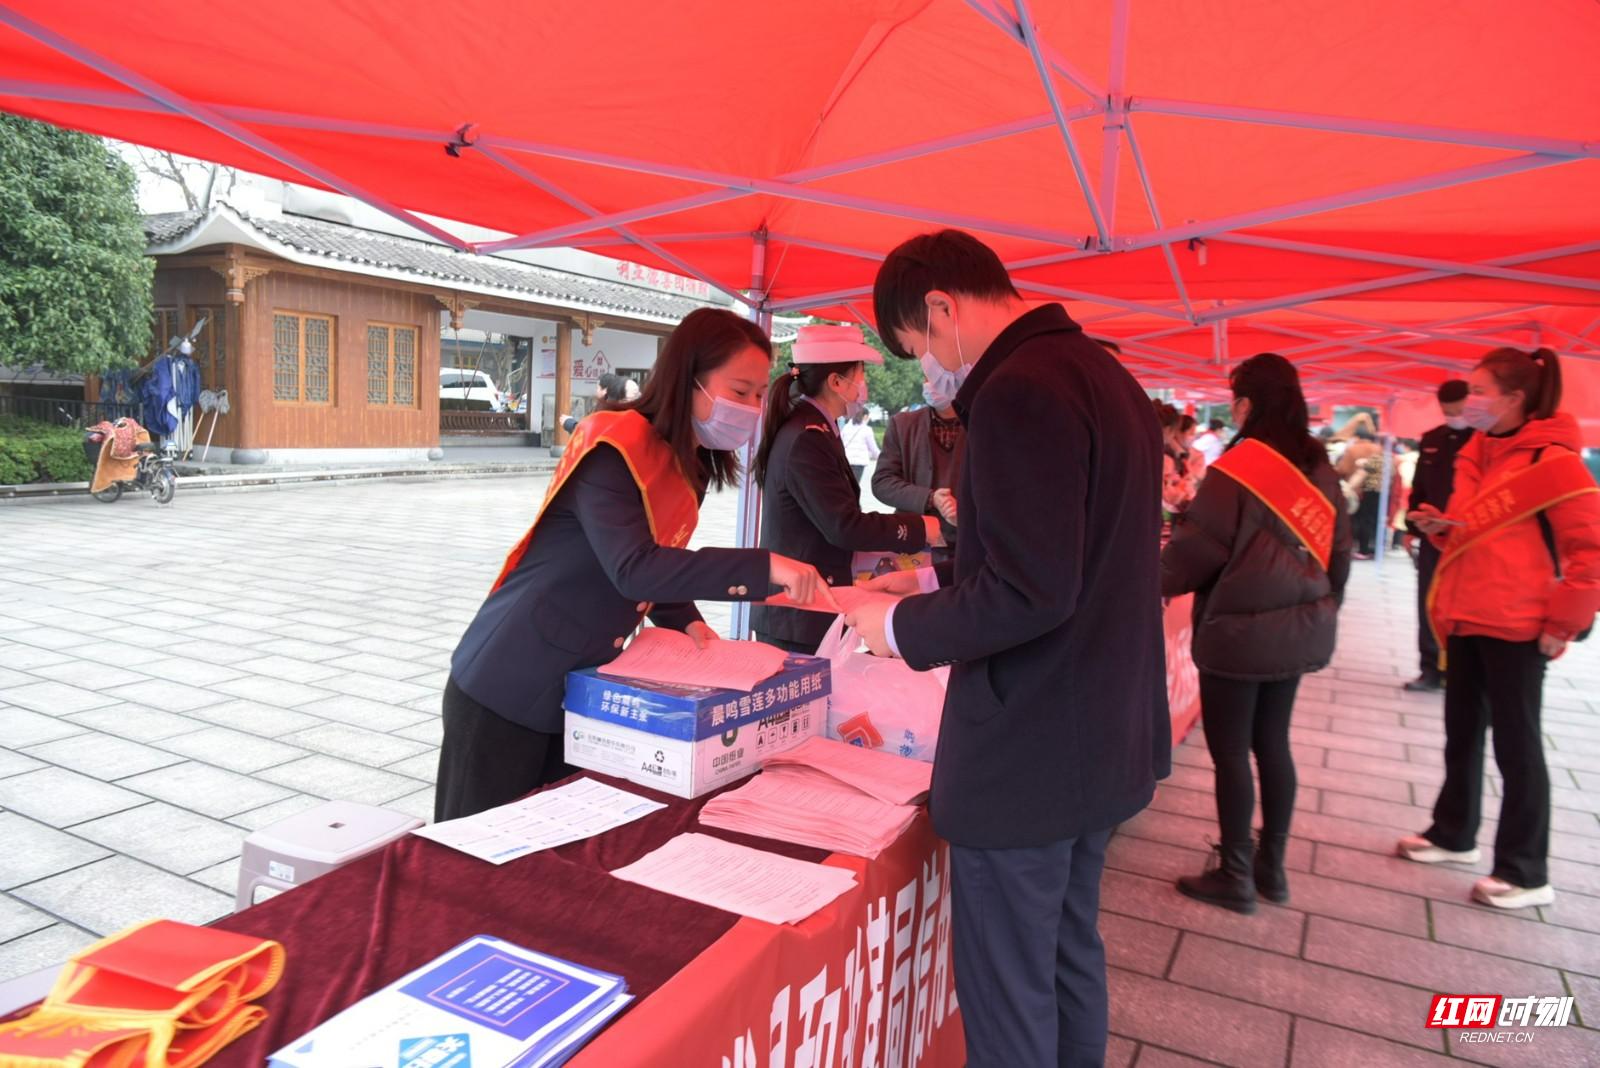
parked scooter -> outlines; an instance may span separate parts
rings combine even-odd
[[[171,503],[175,495],[177,478],[175,468],[178,450],[175,442],[169,440],[161,447],[147,441],[135,444],[138,461],[134,479],[115,481],[92,496],[108,504],[118,501],[125,492],[148,491],[156,504],[165,505]],[[106,433],[96,428],[85,432],[84,449],[92,465],[98,466]]]

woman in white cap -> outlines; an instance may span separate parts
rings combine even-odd
[[[762,439],[752,471],[763,490],[761,546],[812,565],[834,586],[852,583],[851,558],[854,552],[912,552],[944,544],[937,518],[913,513],[864,513],[860,506],[860,488],[841,439],[839,421],[863,411],[867,398],[865,363],[882,364],[881,354],[863,341],[859,327],[819,325],[800,328],[788,373],[775,382],[768,397]],[[832,622],[824,613],[756,606],[751,620],[759,640],[794,652],[813,653]]]

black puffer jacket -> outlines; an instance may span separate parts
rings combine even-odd
[[[1335,506],[1337,521],[1330,567],[1326,573],[1286,524],[1253,494],[1220,470],[1208,473],[1161,558],[1162,594],[1169,597],[1195,591],[1193,658],[1201,672],[1228,678],[1258,681],[1282,680],[1320,669],[1329,663],[1335,646],[1337,613],[1349,571],[1352,528],[1334,468],[1322,461],[1309,477]]]

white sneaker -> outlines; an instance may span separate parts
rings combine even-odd
[[[1538,887],[1524,888],[1491,876],[1478,880],[1473,889],[1473,898],[1484,904],[1503,909],[1514,909],[1553,904],[1554,890],[1548,883]]]
[[[1401,838],[1397,844],[1397,851],[1400,856],[1415,862],[1424,863],[1457,863],[1470,864],[1475,863],[1480,859],[1481,853],[1477,847],[1464,851],[1450,851],[1436,845],[1421,835],[1409,835]]]

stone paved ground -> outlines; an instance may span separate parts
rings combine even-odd
[[[376,803],[424,816],[430,811],[439,701],[449,651],[545,485],[540,477],[361,484],[184,496],[169,510],[135,499],[110,507],[85,499],[0,507],[0,979],[56,963],[93,937],[155,914],[202,922],[230,910],[240,842],[249,831],[329,797]],[[1242,918],[1180,898],[1170,880],[1201,867],[1212,825],[1211,772],[1201,739],[1190,738],[1152,808],[1125,826],[1110,848],[1102,924],[1113,969],[1112,1064],[1420,1065],[1450,1057],[1512,1065],[1600,1065],[1600,927],[1600,639],[1578,648],[1554,668],[1546,689],[1546,739],[1553,780],[1552,907],[1510,917],[1468,903],[1474,872],[1407,864],[1390,856],[1396,834],[1422,829],[1440,774],[1440,700],[1398,691],[1414,664],[1411,572],[1400,559],[1381,571],[1358,563],[1335,666],[1304,683],[1294,728],[1302,787],[1290,860],[1293,903]],[[1575,995],[1580,1026],[1536,1034],[1532,1045],[1469,1046],[1421,1025],[1432,992]],[[710,499],[699,541],[731,543],[732,494]],[[1496,813],[1498,782],[1489,780],[1485,814]]]

